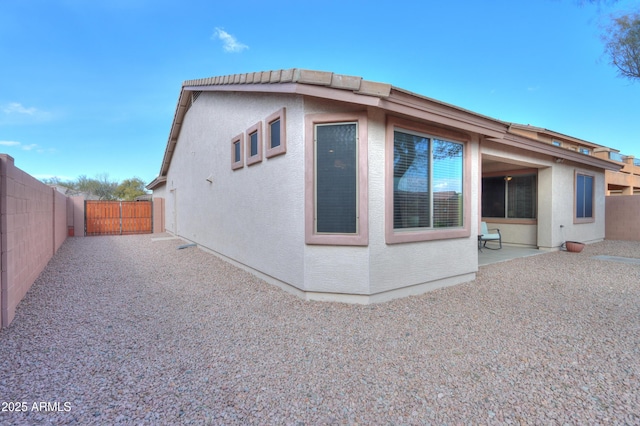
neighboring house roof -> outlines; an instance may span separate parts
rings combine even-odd
[[[503,143],[531,151],[543,153],[604,169],[619,170],[619,165],[606,160],[581,154],[541,142],[535,139],[509,131],[510,126],[522,126],[488,117],[465,109],[395,87],[389,84],[365,80],[360,77],[343,75],[328,72],[299,69],[288,69],[221,76],[185,81],[182,86],[160,171],[159,176],[146,187],[150,189],[156,188],[166,183],[166,177],[182,126],[185,114],[197,96],[203,91],[226,92],[285,93],[303,95],[381,108],[389,112],[432,122],[451,128],[483,134],[491,141]]]
[[[551,130],[534,126],[528,125],[530,124],[525,125],[514,123],[510,123],[509,127],[509,131],[516,133],[520,130],[526,133],[534,133],[543,134],[555,139],[558,139],[573,142],[578,145],[595,149],[600,148],[606,148],[605,146],[567,135]]]

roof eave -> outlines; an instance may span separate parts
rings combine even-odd
[[[614,171],[619,171],[622,167],[622,165],[611,160],[603,159],[558,147],[553,145],[520,135],[508,133],[504,138],[487,138],[487,140],[515,147],[529,151],[535,152],[551,156],[557,159],[571,161],[597,168]]]
[[[166,176],[157,176],[153,181],[148,184],[145,188],[149,190],[153,190],[166,184],[166,180],[167,180]]]
[[[392,87],[388,84],[372,82],[361,80],[356,84],[345,76],[333,75],[331,81],[328,85],[322,84],[318,79],[312,80],[309,75],[303,74],[306,80],[298,80],[298,82],[287,82],[274,84],[238,82],[230,84],[216,83],[216,79],[191,80],[184,83],[181,90],[160,171],[160,176],[166,176],[179,135],[184,117],[188,109],[191,93],[195,91],[220,92],[239,92],[296,94],[340,101],[368,106],[379,106],[381,98],[389,96]]]

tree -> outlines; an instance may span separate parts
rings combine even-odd
[[[108,173],[102,173],[93,178],[89,178],[85,175],[81,175],[74,181],[63,181],[56,177],[41,180],[46,184],[51,185],[58,185],[66,187],[76,192],[85,194],[91,198],[96,198],[100,200],[115,200],[119,199],[128,200],[133,200],[137,196],[146,194],[144,187],[144,182],[138,178],[127,179],[120,184],[116,181],[110,180]]]
[[[606,28],[606,34],[602,36],[605,43],[605,52],[609,58],[612,65],[616,67],[620,76],[631,80],[640,79],[640,13],[636,12],[618,16],[613,18],[610,24]]]
[[[115,200],[116,198],[115,193],[118,183],[110,180],[107,173],[97,174],[96,178],[89,178],[85,175],[80,175],[73,184],[72,188],[80,192],[96,196],[100,200]]]
[[[128,201],[132,201],[139,196],[146,195],[147,193],[145,189],[145,183],[141,178],[135,177],[130,179],[126,179],[120,183],[120,184],[116,189],[114,194],[118,199]]]
[[[118,198],[115,193],[118,186],[118,183],[109,179],[109,175],[106,173],[96,175],[96,186],[94,194],[98,196],[100,200],[114,200]]]

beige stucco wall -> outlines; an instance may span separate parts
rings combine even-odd
[[[165,200],[163,197],[155,196],[153,198],[153,210],[152,214],[153,224],[153,233],[161,233],[165,232]]]
[[[604,171],[597,169],[586,168],[582,165],[569,161],[557,163],[548,155],[530,153],[500,144],[485,141],[482,145],[482,153],[484,157],[511,164],[514,170],[531,168],[538,169],[537,219],[534,225],[511,220],[491,220],[491,228],[500,228],[504,243],[517,245],[534,246],[550,250],[559,248],[564,241],[596,242],[604,239],[605,213],[604,205],[605,193]],[[576,172],[595,176],[595,186],[594,221],[590,223],[574,223],[574,198],[575,176]]]
[[[566,189],[564,193],[570,195],[563,196],[559,203],[554,224],[559,227],[559,224],[564,225],[560,232],[554,234],[554,247],[559,244],[565,241],[578,241],[586,243],[590,243],[600,241],[605,238],[605,182],[603,170],[601,171],[585,168],[579,165],[569,163],[558,168],[558,178],[561,187]],[[590,223],[574,223],[575,210],[575,205],[573,197],[574,192],[575,172],[589,174],[595,176],[594,221]]]
[[[197,101],[186,114],[180,136],[167,176],[165,195],[166,214],[165,225],[167,230],[199,244],[232,260],[299,288],[304,288],[304,167],[302,98],[294,95],[254,96],[250,95],[218,93],[214,95],[206,92],[201,94]],[[235,171],[231,167],[231,139],[283,107],[287,107],[287,153]],[[212,175],[212,183],[206,180]]]
[[[429,290],[474,279],[477,268],[477,244],[478,224],[476,220],[470,220],[470,236],[463,238],[394,244],[386,244],[384,232],[385,218],[384,210],[385,202],[384,190],[385,178],[384,166],[385,160],[384,132],[385,121],[381,115],[373,124],[373,137],[370,137],[369,153],[370,187],[370,261],[371,294],[377,294],[394,290],[397,295],[417,294]],[[471,141],[466,144],[466,152],[472,172],[466,177],[471,179],[471,192],[463,195],[465,202],[469,204],[469,214],[473,219],[478,215],[479,186],[478,174],[479,156],[478,135],[473,135]],[[383,300],[388,298],[382,293],[379,297]]]
[[[305,244],[305,195],[304,116],[308,114],[362,111],[363,107],[332,103],[295,95],[215,94],[203,92],[187,113],[168,173],[164,193],[154,192],[154,196],[163,195],[165,199],[165,225],[167,229],[257,273],[262,277],[306,292],[306,297],[316,299],[334,299],[367,302],[421,292],[428,289],[473,279],[477,270],[477,223],[473,221],[469,238],[390,245],[386,243],[384,231],[385,183],[384,176],[386,115],[379,109],[368,110],[368,164],[369,246],[332,246]],[[235,171],[231,169],[231,139],[282,107],[286,108],[287,153]],[[473,170],[472,193],[465,196],[474,218],[478,214],[479,158],[478,135],[467,146]]]

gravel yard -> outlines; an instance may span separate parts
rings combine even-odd
[[[184,242],[178,239],[154,241],[148,236],[71,238],[66,241],[19,306],[14,322],[0,333],[0,424],[290,424],[294,425],[341,424],[640,424],[640,265],[592,259],[596,254],[640,258],[640,243],[608,241],[587,246],[581,254],[555,252],[482,267],[476,281],[418,296],[370,306],[303,301],[197,248],[177,249]]]

